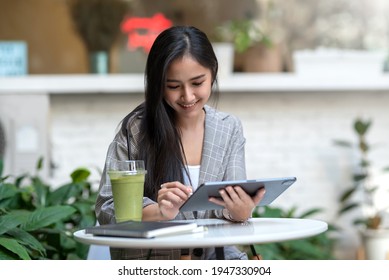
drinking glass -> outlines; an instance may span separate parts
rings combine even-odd
[[[116,222],[122,222],[131,220],[134,221],[142,221],[143,198],[145,177],[146,172],[143,160],[126,160],[122,161],[112,160],[107,163],[106,169],[110,179],[112,188],[114,205]]]

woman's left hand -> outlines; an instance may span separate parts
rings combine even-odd
[[[252,212],[257,205],[263,197],[266,189],[262,188],[252,197],[245,192],[240,186],[229,186],[219,191],[222,199],[218,199],[214,197],[209,198],[209,201],[221,206],[225,207],[228,211],[231,219],[237,221],[244,221],[251,217]]]

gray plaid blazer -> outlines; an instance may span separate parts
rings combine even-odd
[[[213,108],[207,105],[204,108],[206,113],[205,124],[205,132],[201,162],[200,170],[199,185],[205,182],[246,179],[245,160],[245,140],[242,125],[239,119],[232,115],[217,111]],[[104,169],[100,183],[99,192],[96,203],[96,214],[100,224],[115,223],[112,192],[109,178],[104,167]],[[181,251],[177,249],[167,250],[152,250],[151,255],[148,249],[123,249],[111,248],[111,257],[114,259],[144,259],[149,256],[152,259],[179,259]],[[109,146],[106,158],[106,163],[112,159],[119,160],[128,160],[127,138],[120,130]],[[187,212],[179,213],[176,218],[178,220],[188,219],[223,218],[221,211],[207,211]],[[131,145],[131,157],[138,153],[139,137],[140,116],[135,115],[129,122],[132,136]],[[239,251],[234,247],[225,247],[225,259],[245,259],[247,256]],[[215,257],[215,253],[213,249],[203,249],[204,253],[200,258],[207,259],[211,259]],[[143,207],[147,206],[156,202],[145,196],[143,202]]]

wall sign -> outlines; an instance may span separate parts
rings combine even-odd
[[[20,41],[0,41],[0,76],[8,76],[27,75],[27,60],[28,62],[27,53],[27,43]]]
[[[134,17],[126,18],[121,25],[121,29],[123,33],[127,34],[128,38],[127,47],[129,50],[133,50],[137,48],[141,48],[147,53],[149,52],[154,41],[157,36],[164,30],[172,26],[172,22],[161,13],[157,13],[152,17],[148,18],[142,17]]]

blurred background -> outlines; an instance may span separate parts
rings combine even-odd
[[[336,259],[367,259],[365,246],[368,234],[352,223],[370,213],[380,213],[379,241],[371,241],[380,250],[378,259],[389,258],[388,228],[389,184],[387,172],[389,164],[389,77],[388,73],[389,37],[389,2],[384,0],[329,0],[325,1],[285,0],[196,0],[0,0],[0,158],[4,159],[4,175],[34,172],[39,158],[44,157],[41,177],[54,187],[67,182],[72,171],[81,166],[91,169],[93,186],[97,188],[107,148],[121,119],[143,100],[143,73],[149,48],[157,34],[171,25],[193,25],[204,31],[212,42],[220,63],[219,81],[221,96],[217,108],[236,115],[242,120],[246,141],[247,178],[297,176],[297,183],[274,202],[274,206],[299,215],[312,211],[312,217],[324,220],[339,229],[329,234],[337,241],[331,250]],[[344,196],[350,188],[355,192]]]
[[[214,40],[221,39],[218,30],[232,21],[236,23],[249,20],[259,30],[262,36],[256,36],[252,29],[250,36],[253,41],[260,41],[264,35],[276,46],[282,45],[284,58],[288,58],[297,50],[326,48],[333,49],[380,50],[387,53],[388,47],[388,4],[386,0],[358,1],[345,0],[335,1],[331,0],[326,2],[302,0],[281,1],[277,0],[243,0],[238,3],[232,0],[200,1],[178,0],[151,1],[123,0],[125,7],[116,7],[111,10],[99,11],[95,8],[97,13],[108,20],[121,15],[124,8],[126,17],[151,17],[160,12],[174,24],[187,24],[194,25],[203,30]],[[87,50],[77,31],[74,14],[69,7],[75,1],[67,0],[41,0],[33,1],[18,0],[12,1],[0,0],[0,40],[21,40],[28,45],[28,74],[57,74],[88,73]],[[143,66],[125,66],[118,60],[122,52],[127,50],[127,34],[124,30],[114,41],[112,48],[112,73],[143,72]],[[224,31],[224,39],[232,37],[233,28]],[[85,20],[93,7],[84,13]],[[78,22],[82,21],[82,13],[78,13]],[[137,56],[139,64],[143,60]],[[284,64],[282,70],[289,69]]]

